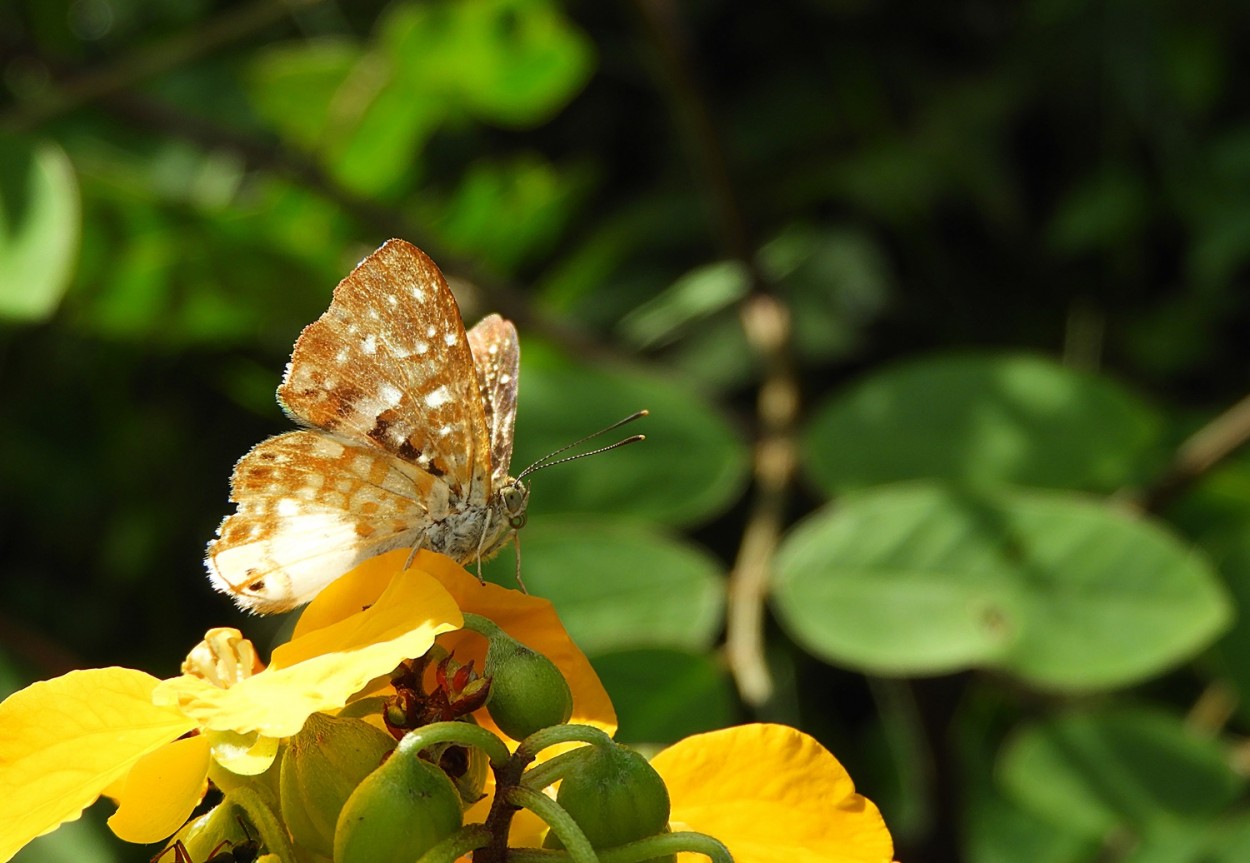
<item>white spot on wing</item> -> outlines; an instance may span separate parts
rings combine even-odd
[[[372,355],[376,353],[377,347],[377,338],[375,334],[371,333],[367,335],[362,344],[362,349],[365,354]]]
[[[447,403],[451,400],[451,395],[446,386],[441,386],[427,394],[424,400],[427,406],[432,409],[436,409]]]
[[[399,388],[388,382],[384,382],[379,385],[377,393],[380,401],[384,404],[392,407],[398,406],[402,398],[402,392]]]

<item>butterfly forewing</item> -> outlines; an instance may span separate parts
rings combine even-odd
[[[519,369],[519,345],[515,326],[498,315],[490,315],[473,327],[467,335],[475,364],[486,424],[489,431],[493,489],[501,487],[508,474],[513,445]]]
[[[488,433],[472,357],[455,300],[436,265],[421,251],[403,240],[391,240],[360,263],[336,288],[329,309],[299,336],[278,397],[288,412],[298,421],[380,449],[417,466],[448,483],[454,495],[479,506],[490,496],[490,457]]]

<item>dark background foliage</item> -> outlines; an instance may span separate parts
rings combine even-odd
[[[496,309],[519,322],[524,350],[517,466],[641,406],[651,408],[647,444],[537,475],[524,558],[529,588],[553,599],[615,696],[628,742],[662,744],[688,733],[755,718],[788,722],[819,736],[885,812],[903,861],[1235,861],[1250,852],[1243,782],[1250,633],[1237,611],[1250,597],[1250,462],[1236,452],[1246,437],[1250,151],[1247,12],[1240,4],[1154,0],[910,3],[817,0],[771,3],[443,0],[432,2],[13,0],[0,7],[0,672],[8,690],[73,668],[121,664],[168,676],[207,626],[237,624],[263,645],[281,623],[242,617],[202,577],[201,550],[225,511],[229,468],[255,442],[289,427],[272,398],[293,341],[354,263],[391,235],[427,250],[452,280],[468,322]],[[144,859],[149,851],[112,847],[95,814],[28,851],[30,860]],[[491,577],[511,578],[506,552]]]

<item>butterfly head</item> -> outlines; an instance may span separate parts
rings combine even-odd
[[[519,530],[525,526],[527,519],[526,510],[530,491],[520,479],[509,478],[498,491],[502,513],[512,530]]]

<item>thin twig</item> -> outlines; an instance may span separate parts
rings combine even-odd
[[[1250,394],[1209,422],[1180,445],[1171,463],[1158,479],[1137,496],[1138,505],[1146,512],[1160,512],[1216,466],[1250,441]]]
[[[700,177],[727,254],[745,265],[752,281],[752,291],[740,307],[746,337],[761,361],[763,374],[758,395],[756,441],[753,463],[754,490],[747,522],[729,580],[726,655],[740,692],[746,703],[759,707],[771,697],[774,687],[764,653],[765,604],[773,560],[784,524],[785,507],[795,465],[795,425],[798,409],[798,388],[790,357],[791,325],[789,313],[757,266],[751,237],[728,168],[728,162],[706,101],[692,73],[687,51],[678,36],[675,5],[665,0],[635,0],[647,34],[655,48],[661,75],[674,115]]]

